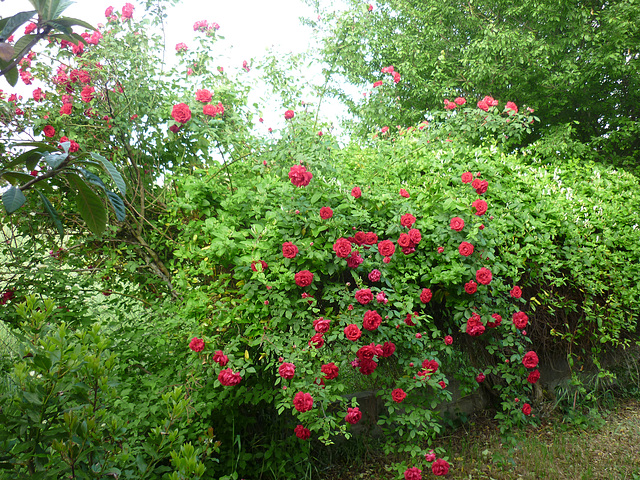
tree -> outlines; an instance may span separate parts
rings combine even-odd
[[[358,2],[352,1],[353,9],[334,15],[324,13],[327,25],[323,54],[331,73],[336,73],[359,87],[369,88],[373,82],[385,79],[380,69],[391,66],[402,76],[396,86],[388,75],[383,86],[361,100],[350,100],[351,111],[361,117],[367,130],[383,121],[390,124],[415,125],[431,110],[441,107],[443,100],[463,96],[477,101],[487,94],[499,99],[501,108],[508,100],[543,112],[542,126],[530,140],[572,130],[576,140],[584,143],[592,141],[601,153],[637,157],[640,113],[640,28],[637,21],[637,4],[634,0],[513,2],[504,0],[460,1],[382,0],[371,10]],[[345,97],[344,92],[337,88],[336,93]]]

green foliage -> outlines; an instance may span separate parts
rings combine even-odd
[[[347,2],[348,8],[342,11],[324,5],[319,11],[323,19],[313,24],[323,32],[323,59],[331,68],[329,72],[369,93],[367,97],[354,98],[345,93],[338,80],[331,83],[335,93],[346,100],[352,112],[363,120],[355,126],[360,135],[380,125],[415,125],[433,110],[440,110],[443,100],[463,96],[473,103],[491,94],[503,105],[508,101],[543,112],[542,127],[537,129],[530,138],[541,138],[558,127],[574,125],[574,140],[586,145],[594,140],[601,161],[612,162],[612,156],[626,157],[632,163],[637,163],[638,113],[634,106],[638,103],[638,70],[640,63],[640,33],[635,17],[638,7],[636,0],[577,2],[517,2],[490,0],[461,5],[456,1],[389,0],[376,3],[372,11],[368,11],[360,1]],[[380,70],[391,65],[402,75],[397,85]],[[384,84],[370,92],[372,84],[380,79]]]

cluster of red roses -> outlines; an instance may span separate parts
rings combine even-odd
[[[126,3],[122,8],[121,12],[121,16],[123,20],[128,20],[132,18],[134,9],[134,5],[130,3]],[[114,8],[110,5],[105,11],[105,17],[107,17],[109,22],[117,21],[117,16],[113,14]]]
[[[11,289],[7,289],[0,297],[0,305],[4,305],[15,296],[15,291]]]

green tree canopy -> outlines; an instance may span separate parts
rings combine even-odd
[[[588,142],[596,140],[596,149],[605,154],[632,155],[639,145],[637,138],[640,98],[640,6],[636,0],[590,1],[527,1],[487,0],[462,2],[455,0],[380,0],[371,9],[359,2],[351,1],[352,9],[335,14],[322,13],[326,31],[323,53],[332,73],[338,73],[354,85],[370,88],[373,82],[385,79],[384,86],[372,90],[372,94],[350,101],[351,111],[362,119],[365,129],[386,124],[417,124],[430,109],[442,108],[443,100],[463,96],[474,103],[487,94],[499,100],[501,110],[507,101],[529,106],[540,112],[543,128],[537,128],[537,137],[563,130],[571,123],[575,141]],[[380,70],[391,65],[402,77],[397,84]]]

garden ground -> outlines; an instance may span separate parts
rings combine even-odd
[[[472,422],[440,438],[440,443],[450,455],[451,470],[446,478],[450,480],[526,480],[543,479],[566,480],[598,480],[602,479],[629,480],[640,480],[640,400],[625,400],[613,410],[602,414],[591,421],[580,426],[564,423],[560,416],[552,416],[537,427],[517,432],[507,444],[500,434],[498,423],[487,417],[478,417]],[[397,472],[391,470],[390,459],[374,454],[376,448],[368,447],[367,455],[359,454],[362,461],[348,468],[336,468],[325,475],[325,480],[352,479],[397,479]]]

